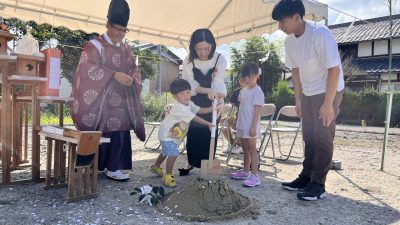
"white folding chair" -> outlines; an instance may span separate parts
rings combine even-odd
[[[228,103],[229,104],[225,104],[222,110],[221,115],[221,121],[223,122],[220,122],[219,127],[218,138],[220,138],[222,142],[222,146],[226,145],[225,144],[225,140],[224,135],[221,135],[222,132],[227,129],[228,123],[228,118],[230,118],[232,111],[232,105]],[[228,142],[229,144],[229,141]]]
[[[221,155],[225,155],[227,157],[226,160],[226,165],[232,166],[236,166],[234,165],[230,165],[229,162],[232,156],[232,151],[233,149],[241,146],[241,145],[237,140],[236,136],[236,132],[235,127],[233,130],[230,124],[229,126],[230,121],[232,121],[236,119],[237,110],[238,110],[237,106],[233,106],[230,115],[226,119],[226,124],[224,127],[226,128],[226,132],[228,145],[227,150]]]
[[[275,105],[273,104],[264,104],[264,105],[261,109],[260,115],[261,119],[268,119],[268,123],[261,125],[261,131],[260,129],[261,137],[261,143],[259,147],[257,148],[257,152],[261,153],[260,152],[267,136],[269,136],[271,132],[270,132],[273,119],[276,109]],[[236,138],[235,136],[233,139],[235,142],[230,144],[228,147],[227,152],[226,165],[238,167],[237,165],[229,164],[229,162],[232,158],[232,150],[236,147],[241,146],[236,142]],[[265,165],[269,165],[270,164],[263,163],[259,160],[261,164]],[[229,134],[234,135],[235,131],[233,131]],[[270,138],[268,137],[267,141]],[[260,158],[260,153],[259,156]]]
[[[162,111],[161,111],[157,120],[158,121],[152,122],[147,122],[144,124],[151,126],[152,126],[151,130],[145,141],[144,146],[145,149],[153,150],[157,150],[159,149],[161,145],[157,138],[157,140],[156,145],[148,146],[148,143],[150,139],[156,128],[160,126],[162,120],[167,116],[171,109],[173,105],[174,104],[168,104],[164,106]],[[158,147],[153,147],[156,146]]]
[[[265,104],[261,112],[261,118],[265,120],[265,119],[269,120],[267,124],[261,126],[261,132],[260,130],[261,136],[261,142],[259,147],[257,151],[258,151],[259,155],[259,164],[262,165],[273,166],[275,163],[275,152],[273,147],[272,149],[272,156],[273,154],[272,161],[273,159],[272,164],[268,164],[261,161],[261,155],[265,156],[265,151],[268,144],[268,141],[270,137],[273,124],[273,119],[276,112],[276,106],[273,104]],[[266,139],[267,143],[263,149],[263,146]],[[261,151],[263,151],[262,155]]]
[[[280,157],[276,159],[283,161],[284,161],[288,160],[291,155],[295,142],[299,132],[301,132],[301,118],[299,124],[297,127],[288,127],[280,126],[281,118],[282,115],[287,117],[294,118],[299,118],[296,112],[295,107],[296,106],[283,106],[279,111],[275,120],[275,122],[272,128],[271,129],[271,133],[268,140],[265,148],[268,146],[269,140],[271,140],[271,141],[273,152],[275,151],[274,149],[273,134],[276,133],[278,138],[278,147],[280,155]],[[281,143],[279,133],[294,133],[294,137],[292,142],[288,154],[284,154],[281,149]],[[264,150],[262,155],[265,156],[265,149]],[[304,146],[303,148],[303,154],[304,152]]]

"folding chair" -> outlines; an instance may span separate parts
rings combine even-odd
[[[171,109],[173,105],[174,104],[168,104],[164,106],[163,109],[160,113],[158,118],[156,122],[147,122],[144,124],[151,126],[152,126],[151,130],[145,141],[144,146],[145,149],[153,150],[157,150],[160,148],[161,144],[157,141],[158,144],[156,146],[158,147],[153,147],[154,145],[150,147],[149,148],[148,143],[152,135],[156,128],[160,126],[162,120],[167,116]]]
[[[257,152],[260,152],[265,141],[266,137],[270,135],[271,132],[270,132],[273,119],[276,109],[275,105],[273,104],[264,104],[264,105],[261,109],[260,118],[264,119],[268,118],[268,123],[265,125],[261,125],[261,132],[260,130],[261,136],[261,143],[259,147],[257,148]],[[232,150],[236,147],[240,146],[240,143],[238,143],[236,137],[234,137],[235,131],[232,131],[228,125],[229,135],[233,136],[232,137],[231,140],[234,140],[234,142],[229,144],[227,152],[226,165],[233,166],[237,167],[236,166],[236,165],[229,164],[229,162],[232,157]],[[266,165],[270,165],[268,164],[262,163],[259,159],[260,164]],[[268,138],[267,140],[269,140],[269,136]],[[275,156],[274,152],[273,155]],[[260,153],[259,156],[260,158]]]
[[[228,142],[228,146],[226,151],[224,155],[226,155],[226,165],[233,166],[235,165],[230,165],[229,162],[232,156],[232,151],[233,149],[241,146],[241,143],[239,143],[237,138],[236,137],[236,131],[232,129],[233,127],[229,123],[234,120],[236,119],[237,113],[238,108],[235,106],[233,106],[230,114],[226,119],[226,124],[224,127],[226,132],[225,132],[227,137],[226,138]]]
[[[261,136],[261,142],[259,147],[257,151],[259,154],[259,164],[262,165],[273,166],[275,163],[275,152],[273,147],[272,150],[272,156],[273,154],[272,161],[273,159],[272,164],[268,164],[263,162],[261,162],[261,154],[260,154],[262,150],[263,149],[263,156],[265,155],[265,151],[268,144],[268,141],[264,149],[263,148],[263,147],[265,140],[269,140],[271,133],[272,126],[273,122],[273,120],[276,110],[276,106],[273,104],[265,104],[262,109],[261,112],[261,119],[267,119],[268,123],[264,125],[261,126],[261,132],[260,130]]]
[[[219,128],[218,137],[222,140],[223,144],[222,146],[226,145],[225,144],[225,136],[220,134],[226,132],[226,131],[228,124],[228,118],[230,118],[232,112],[233,106],[230,104],[225,104],[222,110],[221,115],[221,123],[220,121]]]
[[[262,155],[264,156],[266,147],[268,146],[269,140],[271,140],[272,148],[274,153],[274,151],[273,134],[276,133],[278,138],[278,148],[280,153],[280,157],[276,159],[283,161],[284,161],[288,160],[291,155],[295,142],[299,132],[301,132],[301,118],[299,124],[297,127],[284,127],[279,125],[280,119],[281,119],[281,115],[292,118],[298,118],[298,116],[295,110],[295,106],[283,106],[279,111],[274,124],[272,128],[271,129],[271,133],[265,147]],[[288,154],[286,154],[282,153],[281,147],[281,143],[279,135],[279,133],[294,133],[295,135],[291,144]]]

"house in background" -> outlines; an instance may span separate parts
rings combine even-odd
[[[160,46],[150,44],[146,44],[139,47],[142,49],[149,49],[156,54],[160,55],[160,63],[153,65],[156,71],[156,79],[152,80],[143,80],[142,87],[142,93],[161,93],[169,91],[169,87],[171,82],[179,76],[181,75],[182,69],[182,61],[179,57],[169,50],[164,52],[162,51]],[[71,94],[72,87],[70,82],[65,78],[61,78],[60,85],[60,91],[59,96],[65,97],[69,97]]]
[[[353,23],[344,23],[329,26],[338,44],[338,48],[342,55],[342,62],[346,84],[346,88],[355,91],[360,91],[367,86],[376,88],[379,90],[387,90],[389,78],[388,74],[389,62],[389,43],[390,31],[389,16],[384,17],[374,18],[361,21],[357,21]],[[393,55],[391,80],[394,90],[400,90],[400,15],[393,15],[393,20],[392,51]]]
[[[171,51],[158,45],[146,44],[139,47],[141,50],[148,49],[160,56],[160,63],[153,65],[156,71],[156,78],[152,80],[144,80],[143,83],[142,93],[156,93],[160,94],[164,92],[168,92],[169,90],[170,83],[179,76],[181,75],[182,71],[182,59],[181,59]]]

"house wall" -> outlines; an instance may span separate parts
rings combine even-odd
[[[371,76],[364,70],[359,69],[357,72],[353,74],[354,77],[361,76],[365,78],[366,79],[359,80],[345,81],[345,85],[346,91],[350,90],[355,92],[359,92],[365,89],[365,87],[372,87],[377,89],[381,87],[379,87],[379,81],[377,77],[376,80],[370,80]],[[369,79],[366,78],[368,77]]]
[[[392,42],[392,53],[395,54],[399,54],[400,52],[400,39],[393,39]]]
[[[378,41],[374,41],[374,55],[387,55],[388,53],[388,40],[382,40]]]
[[[153,79],[149,81],[149,92],[152,93],[156,93],[157,91],[157,80],[155,79]]]
[[[169,91],[169,87],[171,82],[178,77],[179,73],[179,66],[171,61],[163,60],[160,62],[161,82],[161,92],[165,92]],[[156,78],[150,81],[149,84],[149,92],[154,93],[158,92],[158,78],[159,74],[157,70],[158,69],[158,65],[154,65],[155,70],[156,69],[157,73]]]
[[[393,85],[394,90],[399,91],[400,91],[400,74],[394,73],[392,73],[390,78],[391,81],[391,85]],[[383,74],[381,77],[382,83],[381,81],[380,90],[388,90],[389,86],[388,82],[389,78],[389,74]]]
[[[366,87],[373,87],[381,91],[383,91],[388,90],[389,84],[388,86],[389,75],[387,74],[381,74],[380,79],[378,78],[377,77],[376,81],[370,80],[360,80],[356,81],[346,82],[345,86],[347,87],[347,90],[351,90],[357,92],[361,91]],[[400,75],[395,73],[391,75],[391,84],[396,91],[400,91]],[[364,70],[360,70],[354,75],[357,76],[371,76],[373,75],[369,74]]]
[[[374,56],[385,55],[389,54],[388,50],[389,48],[389,44],[388,40],[378,40],[380,41],[368,42],[362,42],[358,44],[358,57],[363,57],[372,56],[372,47],[373,49],[373,54]],[[395,54],[400,54],[400,39],[393,39],[392,42],[392,53]]]
[[[372,42],[362,42],[358,44],[358,57],[362,57],[371,56],[372,54]]]
[[[170,85],[174,79],[175,80],[179,75],[179,66],[172,62],[168,61],[163,61],[162,66],[163,71],[160,72],[162,72],[161,87],[161,91],[164,92],[169,91],[170,89]]]
[[[142,81],[142,94],[146,94],[149,93],[150,89],[150,80],[148,79],[146,79]]]
[[[394,82],[390,84],[393,86],[393,90],[398,91],[400,91],[400,82]],[[389,86],[388,83],[381,83],[380,91],[381,89],[381,91],[385,91],[389,90]]]

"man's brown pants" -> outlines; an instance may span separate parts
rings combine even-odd
[[[330,170],[333,153],[333,142],[335,135],[335,121],[340,110],[339,108],[342,98],[343,91],[336,93],[333,103],[334,114],[335,116],[329,127],[324,127],[322,121],[319,117],[319,111],[324,101],[325,93],[312,96],[302,96],[302,126],[303,138],[305,145],[305,157],[303,163],[302,175],[303,175],[320,184],[325,184],[327,174]]]

